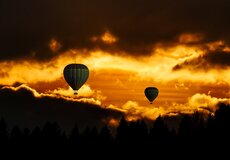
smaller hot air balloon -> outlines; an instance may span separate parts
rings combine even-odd
[[[69,64],[64,68],[63,75],[64,73],[64,77],[66,81],[69,85],[74,91],[74,94],[77,94],[78,88],[79,90],[86,81],[87,81],[89,74],[89,69],[83,64]]]
[[[147,87],[144,92],[145,94],[145,95],[150,102],[151,105],[152,103],[156,98],[158,96],[159,90],[157,88],[153,87]]]

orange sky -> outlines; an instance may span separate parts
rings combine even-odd
[[[85,102],[98,104],[106,108],[110,108],[124,112],[128,118],[133,119],[141,118],[145,117],[153,119],[160,114],[167,114],[171,112],[184,112],[189,113],[198,110],[203,110],[199,107],[209,107],[215,110],[215,105],[219,102],[229,102],[230,92],[229,93],[230,76],[229,72],[230,68],[212,68],[205,70],[200,70],[194,71],[186,67],[179,70],[172,70],[177,65],[179,65],[198,57],[203,57],[206,53],[206,49],[211,50],[215,50],[222,46],[221,50],[229,52],[229,48],[224,41],[218,41],[193,45],[187,45],[185,43],[198,42],[202,39],[202,35],[185,33],[180,36],[173,46],[162,43],[152,46],[152,53],[149,55],[132,57],[125,53],[110,53],[101,49],[89,50],[83,50],[71,49],[55,57],[49,61],[36,61],[32,59],[14,60],[5,61],[0,63],[1,84],[11,85],[17,82],[25,84],[34,89],[40,94],[46,94],[59,95],[76,99],[81,99],[85,98]],[[79,91],[79,96],[74,96],[72,91],[64,80],[63,75],[63,68],[70,63],[82,63],[88,66],[90,73],[89,79],[86,83]],[[144,95],[144,89],[149,86],[153,86],[159,88],[159,95],[151,106]],[[107,30],[101,37],[92,37],[92,41],[102,41],[110,46],[120,40]],[[49,46],[55,55],[63,45],[55,39],[51,39]]]

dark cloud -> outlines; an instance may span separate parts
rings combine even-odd
[[[106,123],[105,120],[111,118],[119,119],[122,115],[120,112],[107,109],[103,109],[96,105],[77,102],[70,101],[66,101],[65,99],[46,96],[40,98],[36,98],[31,90],[27,89],[29,88],[21,87],[16,90],[9,88],[4,88],[4,87],[0,89],[0,117],[3,117],[12,125],[18,124],[23,127],[27,127],[31,128],[37,125],[43,125],[46,121],[54,122],[58,122],[64,129],[68,130],[72,128],[77,123],[81,130],[88,126],[95,126],[100,127]]]
[[[12,0],[0,0],[0,30],[1,34],[0,41],[0,48],[1,60],[16,58],[31,57],[41,59],[47,59],[53,56],[48,46],[49,41],[54,37],[61,42],[63,51],[69,48],[87,48],[91,49],[97,46],[106,49],[119,50],[123,50],[135,55],[140,54],[147,54],[151,49],[151,45],[160,41],[172,41],[182,33],[188,32],[193,33],[201,33],[206,36],[206,41],[221,39],[228,41],[230,40],[230,34],[228,31],[230,27],[230,0],[163,0],[159,1],[155,0],[118,0],[114,1],[110,0],[101,0],[97,1],[91,0],[37,0],[33,1],[29,0],[22,0],[18,1]],[[90,39],[93,36],[99,36],[107,29],[120,39],[113,47],[92,42]]]
[[[204,60],[205,59],[210,63],[214,65],[219,65],[229,67],[230,65],[230,52],[212,52],[204,56]]]
[[[204,55],[188,60],[186,60],[183,62],[174,66],[173,69],[174,71],[182,69],[199,70],[206,70],[214,68],[219,69],[224,69],[228,67],[230,67],[230,52],[220,51],[211,51],[213,52],[208,52]]]

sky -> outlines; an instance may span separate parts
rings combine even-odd
[[[230,103],[230,97],[230,10],[230,2],[226,0],[173,0],[129,0],[123,1],[101,0],[97,1],[89,0],[37,0],[33,1],[27,0],[16,1],[12,0],[0,0],[0,90],[1,116],[8,117],[14,122],[21,120],[25,123],[29,119],[62,121],[65,125],[75,121],[84,122],[90,125],[101,122],[111,125],[118,125],[118,119],[123,115],[129,120],[146,119],[153,120],[160,115],[167,115],[172,116],[182,113],[192,113],[198,111],[206,113],[212,113],[216,110],[219,103]],[[65,81],[63,75],[63,70],[66,65],[71,63],[78,63],[85,64],[89,69],[90,73],[89,78],[79,91],[78,96],[74,95],[72,90]],[[159,95],[151,106],[144,94],[144,88],[151,86],[159,88]]]

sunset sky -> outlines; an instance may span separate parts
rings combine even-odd
[[[153,120],[160,115],[175,115],[181,113],[191,113],[195,111],[214,112],[219,102],[230,103],[230,12],[230,4],[228,0],[160,0],[123,0],[101,0],[97,1],[89,0],[39,0],[34,1],[26,0],[15,1],[11,0],[0,0],[0,81],[1,87],[0,92],[1,106],[5,105],[3,114],[10,115],[23,116],[10,107],[19,103],[17,96],[21,96],[21,90],[30,92],[33,98],[41,100],[47,98],[66,101],[64,107],[67,111],[70,103],[75,107],[97,107],[101,115],[99,120],[116,126],[118,114],[124,114],[128,120],[134,120],[144,118]],[[65,81],[63,75],[63,68],[70,63],[81,63],[87,65],[90,72],[89,79],[79,91],[78,96],[74,95],[72,90]],[[149,86],[153,86],[159,88],[159,94],[153,104],[149,103],[144,94],[144,89]],[[25,95],[21,106],[29,104]],[[98,114],[96,111],[86,115],[85,119],[94,114]],[[42,105],[48,107],[53,104],[43,102]],[[4,101],[6,96],[12,102]],[[26,114],[30,118],[34,116]]]

